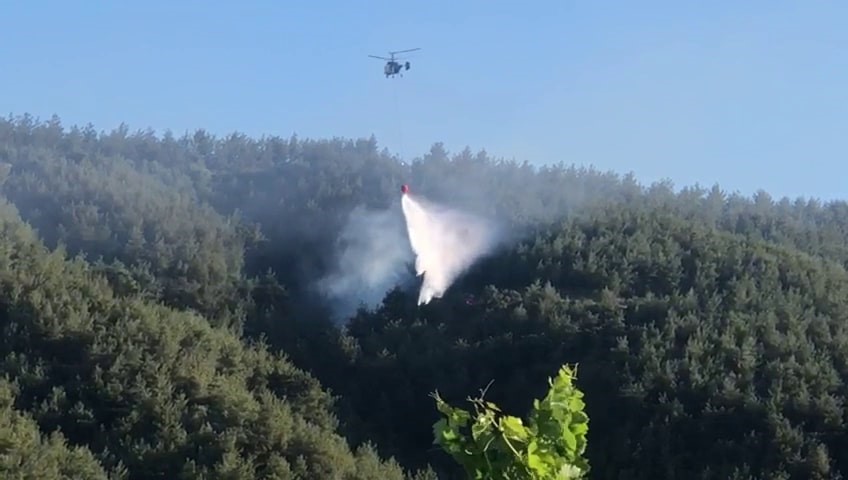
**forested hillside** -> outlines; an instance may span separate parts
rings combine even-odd
[[[763,191],[751,198],[712,188],[673,189],[669,184],[642,185],[631,176],[566,165],[538,167],[467,151],[451,154],[439,144],[408,165],[379,149],[376,139],[249,138],[236,133],[219,139],[201,130],[180,137],[120,127],[107,133],[24,116],[0,120],[0,160],[3,164],[0,209],[0,298],[4,379],[0,379],[0,470],[11,477],[27,473],[37,478],[214,478],[425,479],[462,477],[450,458],[433,446],[432,424],[440,417],[428,393],[435,391],[454,405],[491,383],[487,395],[506,410],[525,413],[561,363],[578,363],[590,422],[587,454],[593,479],[840,479],[848,472],[848,272],[848,204],[773,198]],[[366,239],[395,239],[400,183],[410,183],[419,194],[496,220],[510,234],[500,250],[475,265],[439,300],[419,308],[413,275],[392,270],[397,287],[383,295],[380,282],[327,291],[326,280],[350,269],[352,247]],[[372,304],[354,311],[357,298]]]

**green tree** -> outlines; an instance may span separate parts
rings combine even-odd
[[[445,417],[436,422],[433,427],[435,438],[434,442],[455,459],[463,468],[469,479],[482,480],[563,480],[584,478],[589,470],[589,464],[583,456],[587,444],[586,439],[589,419],[584,410],[583,393],[572,383],[576,378],[576,369],[564,364],[555,379],[549,379],[550,389],[542,400],[535,400],[526,424],[521,418],[504,414],[497,405],[484,399],[485,391],[477,398],[468,398],[475,410],[473,415],[468,411],[450,406],[436,391],[433,395],[437,408]]]

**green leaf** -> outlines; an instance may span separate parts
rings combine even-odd
[[[486,433],[486,432],[490,427],[488,423],[479,419],[471,426],[472,436],[473,440],[479,440],[482,435]]]
[[[585,404],[579,397],[575,396],[573,397],[572,397],[569,403],[569,409],[576,412],[576,411],[580,411],[584,409],[585,408]]]
[[[557,473],[555,480],[566,480],[577,479],[582,477],[583,473],[579,468],[573,465],[568,464],[564,464]]]
[[[527,455],[527,463],[529,468],[538,476],[543,478],[549,474],[550,470],[546,464],[542,460],[539,455],[533,454],[531,453]]]
[[[562,438],[566,445],[568,449],[572,451],[576,449],[577,445],[577,441],[575,435],[569,430],[566,429],[562,431]]]
[[[526,428],[523,424],[520,418],[510,416],[506,416],[500,419],[500,428],[508,438],[524,441],[528,438],[528,432]]]
[[[587,415],[584,412],[580,411],[576,411],[572,413],[572,422],[575,423],[587,423],[589,419]]]
[[[578,436],[583,435],[588,431],[588,424],[586,423],[578,423],[572,422],[570,429],[574,434]]]

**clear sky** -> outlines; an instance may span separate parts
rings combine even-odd
[[[45,120],[55,113],[68,125],[92,123],[100,131],[125,122],[133,129],[172,130],[176,135],[201,127],[221,136],[231,132],[309,137],[360,137],[375,134],[380,144],[409,157],[423,154],[438,140],[451,151],[486,149],[491,155],[540,163],[561,160],[624,173],[632,170],[643,183],[667,177],[679,186],[697,183],[750,193],[761,187],[776,196],[814,196],[827,199],[848,197],[848,0],[642,1],[382,1],[163,1],[126,2],[98,0],[62,1],[5,1],[0,16],[0,114],[30,113]],[[413,67],[403,78],[385,79],[382,62],[366,55],[416,47],[423,49],[409,57]]]

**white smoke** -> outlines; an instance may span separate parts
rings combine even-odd
[[[339,253],[334,271],[319,281],[317,287],[331,300],[336,316],[342,318],[352,315],[359,306],[373,307],[379,304],[389,290],[410,277],[407,265],[412,253],[406,241],[402,216],[398,208],[383,210],[369,210],[359,207],[351,212],[339,240]]]
[[[409,269],[409,263],[414,262],[416,275],[424,275],[417,304],[426,304],[434,298],[440,298],[455,280],[478,259],[492,251],[499,238],[499,232],[493,223],[468,213],[438,205],[416,196],[403,195],[401,205],[385,210],[369,210],[359,207],[352,211],[338,241],[339,249],[334,271],[317,282],[317,288],[328,297],[338,319],[349,317],[361,306],[377,307],[390,289],[415,279]]]
[[[417,275],[423,275],[423,282],[419,293],[418,304],[427,304],[434,298],[440,298],[456,279],[461,274],[477,260],[492,251],[495,247],[499,236],[498,231],[492,223],[468,213],[444,207],[407,195],[402,196],[402,207],[407,227],[407,232],[410,245],[415,255],[415,270]]]

